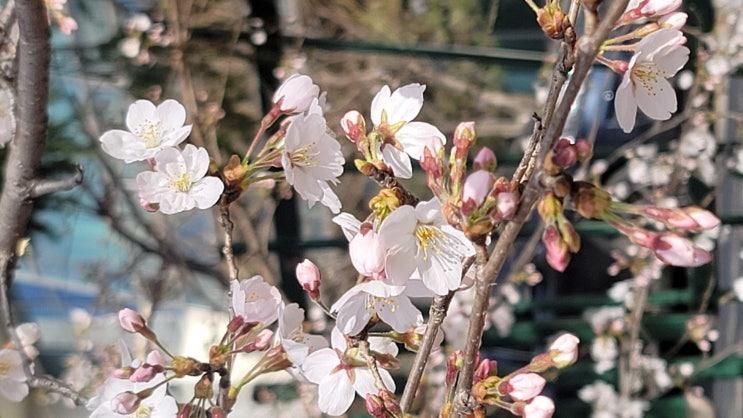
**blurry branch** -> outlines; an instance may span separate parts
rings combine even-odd
[[[456,394],[455,416],[462,416],[467,413],[477,354],[479,350],[484,326],[484,314],[488,309],[491,286],[500,274],[502,268],[523,225],[529,216],[533,207],[540,197],[543,189],[541,182],[542,177],[541,166],[547,152],[563,130],[572,106],[591,68],[600,46],[613,28],[614,24],[625,10],[629,0],[617,0],[608,5],[605,15],[598,26],[577,41],[575,52],[574,72],[557,105],[557,98],[548,99],[543,118],[545,133],[541,135],[542,129],[536,129],[532,139],[537,138],[532,155],[526,154],[522,163],[527,169],[520,181],[526,185],[518,211],[513,220],[507,223],[497,241],[486,265],[478,273],[476,281],[476,293],[469,327],[465,343],[464,365],[462,369]],[[573,55],[570,46],[563,44],[561,51],[561,58],[556,63],[550,90],[550,95],[559,95],[561,89],[555,85],[565,80],[567,68],[559,68],[571,60],[568,54]]]
[[[4,319],[4,325],[14,345],[23,358],[23,368],[28,386],[43,388],[64,395],[80,405],[88,400],[62,382],[49,376],[39,376],[32,370],[30,360],[25,354],[15,328],[9,293],[13,268],[15,267],[17,242],[26,232],[32,212],[35,186],[44,181],[37,178],[47,133],[47,111],[49,88],[50,32],[45,3],[41,0],[27,0],[15,5],[19,29],[17,104],[16,108],[18,125],[15,137],[10,144],[5,166],[4,181],[0,202],[0,310]],[[54,188],[45,187],[49,193]]]
[[[75,167],[75,173],[58,179],[41,179],[34,182],[31,192],[31,197],[36,198],[53,193],[70,190],[82,183],[83,179],[83,168],[79,165]]]

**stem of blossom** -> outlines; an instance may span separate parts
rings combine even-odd
[[[275,122],[276,118],[269,113],[262,118],[260,125],[244,157],[244,161],[248,161],[252,153],[259,142],[263,135],[270,126]]]
[[[636,280],[635,299],[628,326],[629,334],[622,339],[621,354],[619,360],[619,386],[621,399],[628,399],[631,395],[635,372],[637,368],[636,355],[636,347],[638,342],[641,324],[648,298],[649,288],[648,283],[639,284],[640,282]]]
[[[628,45],[606,45],[602,46],[602,50],[607,51],[627,51],[631,52],[635,50],[635,44],[630,44]]]
[[[535,4],[533,0],[524,0],[525,2],[535,13],[539,11],[539,7]]]
[[[429,317],[425,333],[421,342],[420,348],[417,352],[401,398],[400,405],[403,412],[408,412],[415,397],[419,384],[424,372],[436,339],[436,335],[447,313],[451,301],[456,291],[453,291],[444,296],[439,296],[434,299],[429,311]],[[465,275],[475,261],[474,256],[465,260],[462,270],[462,278]]]
[[[333,314],[332,314],[330,310],[325,303],[318,299],[313,299],[313,302],[319,307],[320,307],[323,312],[329,317],[334,319],[337,317]]]
[[[229,205],[223,197],[219,205],[220,211],[219,222],[224,231],[224,241],[222,251],[226,261],[229,273],[228,276],[230,280],[238,280],[238,267],[234,256],[233,249],[232,234],[234,225],[230,218]]]
[[[378,369],[376,359],[371,355],[369,346],[369,342],[366,340],[360,340],[359,343],[359,349],[361,353],[364,357],[367,363],[367,367],[368,367],[374,379],[376,385],[379,389],[384,390],[388,390],[384,384]]]

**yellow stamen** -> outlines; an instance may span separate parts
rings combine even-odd
[[[189,191],[191,186],[191,179],[189,173],[185,173],[176,179],[172,181],[172,186],[177,190],[184,193]]]
[[[162,138],[162,128],[160,122],[157,122],[148,120],[139,126],[138,126],[134,133],[140,138],[142,139],[147,149],[154,148],[160,145]]]

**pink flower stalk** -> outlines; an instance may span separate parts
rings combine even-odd
[[[146,328],[146,323],[143,317],[138,313],[128,308],[126,308],[119,311],[118,316],[121,328],[128,332],[133,333],[137,333]]]
[[[275,92],[273,99],[274,106],[278,108],[281,113],[292,114],[304,112],[308,110],[314,99],[318,97],[320,90],[310,77],[305,75],[295,74],[286,79]]]
[[[247,344],[242,350],[243,352],[248,353],[258,351],[264,351],[270,347],[272,341],[273,335],[273,331],[269,329],[264,329],[256,336],[255,340]]]
[[[307,259],[304,260],[296,266],[296,276],[298,281],[302,287],[309,295],[313,300],[317,300],[320,296],[321,275],[319,269],[314,263]]]
[[[541,376],[535,373],[520,373],[500,385],[499,391],[508,395],[515,400],[520,401],[528,401],[534,398],[541,393],[547,381]]]
[[[346,113],[342,118],[340,122],[342,128],[348,139],[357,144],[366,134],[366,126],[364,117],[357,111],[353,110]]]
[[[481,170],[492,171],[496,168],[497,164],[497,160],[495,154],[491,149],[487,147],[483,147],[476,155],[473,162],[473,170]]]
[[[490,193],[495,181],[493,174],[488,171],[482,170],[478,170],[468,176],[464,182],[462,198],[463,207],[463,211],[465,214],[469,214],[482,204]]]
[[[553,416],[555,409],[554,402],[548,397],[539,395],[530,402],[524,406],[523,411],[521,416],[524,418],[549,418]]]
[[[376,278],[384,271],[385,257],[385,250],[380,246],[379,236],[373,229],[371,224],[365,223],[360,226],[359,233],[350,240],[349,245],[349,255],[353,265],[359,273],[363,275]]]
[[[566,333],[557,338],[549,347],[549,353],[553,363],[558,368],[563,368],[575,363],[578,357],[578,345],[580,341],[574,334]]]
[[[564,272],[570,260],[569,247],[562,238],[558,230],[555,225],[548,225],[545,230],[542,236],[542,241],[544,245],[546,253],[546,260],[551,267],[557,271]]]
[[[138,395],[132,392],[128,391],[127,392],[123,392],[117,395],[112,399],[111,403],[113,411],[118,414],[125,415],[133,414],[138,408],[140,404],[140,399]]]
[[[651,248],[659,259],[666,264],[681,267],[697,267],[709,263],[712,259],[712,254],[696,246],[687,238],[671,233],[658,234],[653,241]]]

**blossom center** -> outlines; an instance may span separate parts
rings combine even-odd
[[[145,145],[149,149],[154,148],[160,145],[162,137],[162,127],[159,121],[148,120],[138,126],[135,134],[140,138],[141,138]]]
[[[144,405],[140,405],[137,409],[131,416],[133,418],[150,418],[152,415],[152,408],[148,406]]]
[[[2,361],[0,361],[0,377],[2,377],[6,376],[11,369],[11,365],[6,362]]]
[[[190,189],[192,184],[190,175],[188,173],[184,173],[172,181],[173,188],[180,192],[187,193]]]
[[[436,227],[429,225],[419,225],[416,229],[415,234],[418,244],[418,248],[424,253],[424,257],[428,256],[429,251],[435,250],[439,249],[437,244],[443,233]]]
[[[369,295],[367,302],[367,309],[371,310],[372,309],[379,311],[388,310],[392,313],[396,311],[399,306],[397,302],[394,298],[386,297],[380,297]]]
[[[256,291],[245,292],[245,302],[250,303],[257,301],[259,298],[259,297]]]
[[[657,81],[661,76],[661,72],[653,62],[644,62],[636,65],[634,67],[631,74],[634,81],[646,90],[653,96],[657,95],[658,92],[656,91]]]
[[[289,159],[293,166],[304,167],[315,165],[315,163],[319,154],[315,142],[299,148],[289,153]]]

